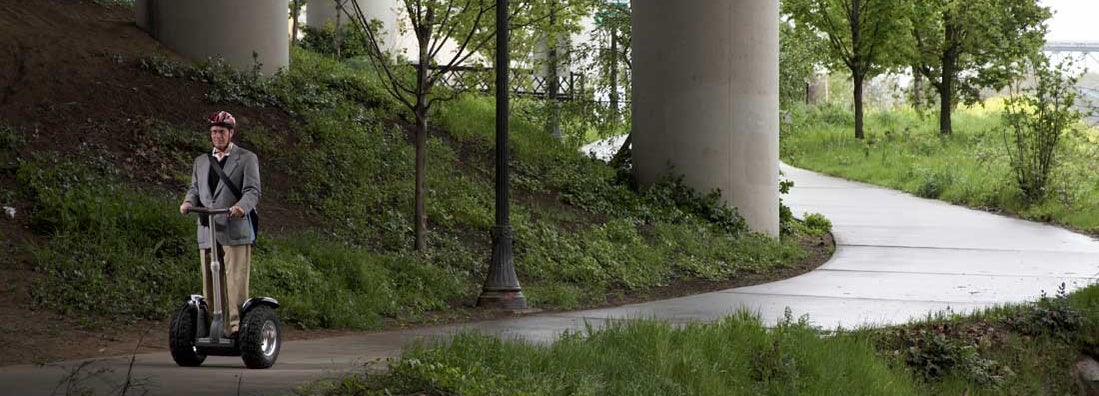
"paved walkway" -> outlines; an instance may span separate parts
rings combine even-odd
[[[1099,243],[1086,236],[1050,226],[985,213],[880,188],[785,167],[786,176],[797,183],[786,200],[798,216],[805,212],[821,212],[833,221],[837,246],[834,258],[816,271],[778,282],[656,302],[578,312],[543,314],[508,320],[292,342],[285,343],[277,366],[268,370],[245,370],[238,358],[210,357],[202,368],[176,368],[167,352],[137,356],[133,374],[151,385],[151,394],[220,395],[237,393],[238,379],[242,395],[278,393],[313,379],[335,376],[371,359],[397,355],[402,344],[423,337],[444,336],[462,328],[545,343],[564,330],[582,330],[587,322],[596,325],[618,318],[657,318],[674,322],[711,321],[743,308],[758,311],[771,323],[789,306],[795,315],[808,314],[813,323],[826,327],[900,323],[946,309],[962,312],[998,304],[1034,300],[1043,291],[1052,293],[1063,281],[1071,291],[1099,280]],[[65,374],[81,362],[65,362],[55,367],[13,366],[0,368],[0,395],[49,395]],[[114,371],[86,384],[105,389],[125,377],[129,358],[99,359],[84,370],[108,369]]]

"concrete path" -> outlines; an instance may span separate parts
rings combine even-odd
[[[1034,300],[1043,291],[1052,294],[1063,281],[1070,290],[1088,285],[1099,279],[1099,244],[1091,238],[1049,226],[981,212],[858,183],[849,182],[783,166],[786,176],[797,184],[786,200],[798,216],[805,212],[821,212],[833,221],[837,247],[834,258],[817,270],[797,277],[772,283],[662,301],[596,310],[536,315],[516,319],[285,343],[277,366],[268,370],[245,370],[238,358],[212,357],[201,368],[178,368],[166,353],[138,355],[132,373],[154,394],[218,395],[237,394],[245,395],[282,393],[310,380],[336,376],[373,359],[397,355],[401,345],[414,340],[447,335],[464,328],[537,342],[550,342],[564,330],[583,330],[587,324],[598,326],[610,320],[626,318],[657,318],[678,323],[715,320],[739,309],[759,311],[764,319],[773,323],[789,306],[795,316],[807,314],[813,323],[827,328],[901,323],[947,309],[960,313],[998,304]],[[0,395],[49,395],[81,361],[74,361],[46,367],[14,366],[0,368]],[[129,358],[95,360],[82,371],[108,370],[83,383],[106,394],[125,378]]]

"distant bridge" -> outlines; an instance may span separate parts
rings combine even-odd
[[[1092,52],[1099,53],[1099,41],[1052,41],[1046,43],[1043,47],[1043,51],[1048,52],[1069,52],[1092,53]]]

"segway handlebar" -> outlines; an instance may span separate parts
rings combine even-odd
[[[231,209],[227,208],[216,208],[194,207],[190,207],[186,209],[188,213],[210,214],[211,215],[231,213]]]

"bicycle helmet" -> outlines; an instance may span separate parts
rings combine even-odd
[[[208,121],[211,126],[221,126],[230,129],[235,129],[236,121],[234,117],[229,113],[225,111],[218,111],[210,114]]]

